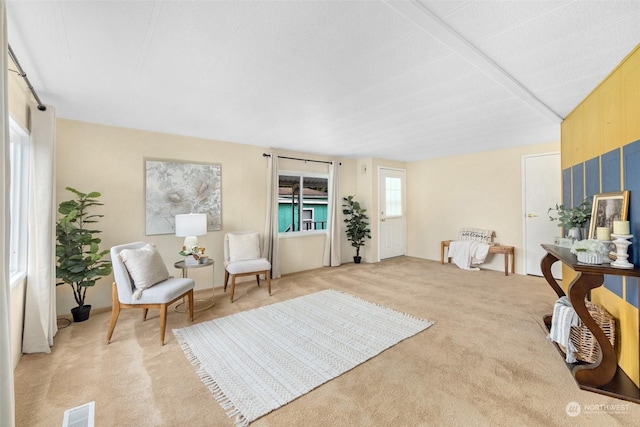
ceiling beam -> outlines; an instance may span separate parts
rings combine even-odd
[[[563,118],[538,98],[523,85],[487,56],[450,27],[417,0],[405,1],[383,0],[386,4],[451,49],[472,65],[508,90],[534,110],[555,123],[561,123]]]

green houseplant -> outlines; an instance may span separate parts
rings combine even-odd
[[[581,238],[581,232],[580,230],[584,228],[591,218],[592,210],[592,204],[590,198],[585,198],[579,205],[572,208],[568,208],[563,204],[560,205],[556,204],[555,207],[548,208],[549,219],[552,221],[558,221],[558,227],[564,227],[569,233],[569,237]]]
[[[58,212],[62,215],[56,223],[56,236],[57,240],[56,249],[57,264],[56,269],[57,286],[67,284],[72,287],[75,301],[79,305],[71,310],[75,322],[84,321],[89,317],[91,305],[85,305],[85,297],[88,288],[94,286],[97,280],[111,273],[111,262],[101,259],[110,251],[98,249],[102,239],[93,236],[101,231],[90,228],[102,215],[89,213],[90,208],[103,205],[97,199],[102,195],[97,192],[83,193],[71,187],[66,187],[67,190],[75,194],[75,198],[59,203]]]
[[[350,241],[352,246],[356,248],[356,254],[354,257],[354,263],[360,263],[361,259],[359,252],[360,248],[364,246],[366,238],[371,238],[368,220],[368,216],[366,214],[366,209],[363,209],[359,203],[351,195],[343,198],[343,213],[347,217],[343,220],[347,225],[346,232],[348,240]]]

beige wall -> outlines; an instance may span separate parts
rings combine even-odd
[[[105,206],[96,211],[106,215],[100,221],[98,229],[102,230],[102,247],[106,249],[114,245],[140,240],[152,242],[157,246],[171,273],[180,274],[172,265],[181,258],[177,255],[184,239],[169,235],[145,236],[144,158],[149,158],[214,163],[222,166],[222,230],[199,237],[199,243],[215,261],[214,282],[217,287],[223,285],[223,237],[225,232],[237,230],[252,230],[263,231],[266,201],[266,160],[262,154],[269,150],[259,147],[129,129],[57,119],[57,203],[69,199],[72,194],[64,189],[69,185],[83,192],[98,191]],[[325,236],[316,235],[281,239],[281,266],[283,274],[321,267]],[[96,286],[88,291],[87,302],[95,308],[111,306],[110,284],[113,278],[109,277],[99,281]],[[70,287],[62,285],[57,288],[57,307],[59,315],[68,313],[75,304]],[[341,190],[346,194],[355,188],[353,169],[355,162],[343,159],[341,169]],[[210,288],[212,278],[210,269],[191,270],[189,275],[197,281],[196,289]],[[318,168],[327,171],[326,165],[282,160],[279,167],[289,169]],[[283,153],[289,156],[310,158],[301,153]],[[344,237],[343,247],[348,248],[348,243]],[[328,158],[313,157],[324,161]]]
[[[516,259],[516,273],[522,273],[523,218],[522,205],[522,156],[559,151],[560,142],[525,146],[452,157],[407,163],[407,205],[408,224],[407,255],[440,261],[440,244],[442,240],[455,239],[461,227],[472,227],[492,229],[496,232],[495,241],[515,247]],[[482,268],[504,271],[504,260],[502,255],[490,255]]]

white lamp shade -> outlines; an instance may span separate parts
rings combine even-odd
[[[207,232],[207,214],[181,214],[175,216],[175,232],[177,237],[187,237],[205,235]]]

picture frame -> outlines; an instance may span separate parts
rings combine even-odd
[[[594,195],[592,206],[592,212],[589,231],[589,239],[596,239],[596,232],[598,227],[607,227],[613,230],[613,221],[626,221],[628,216],[629,196],[629,191],[624,191],[603,193]]]
[[[145,176],[145,235],[171,234],[175,232],[175,216],[179,214],[198,213],[207,213],[207,231],[216,231],[221,230],[221,165],[173,160],[144,158]]]

